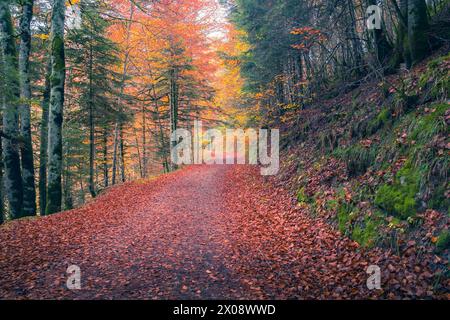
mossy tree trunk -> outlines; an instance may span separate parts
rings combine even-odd
[[[51,44],[51,60],[52,66],[50,80],[51,87],[50,96],[48,136],[48,177],[46,214],[50,214],[61,211],[62,193],[62,186],[61,182],[62,170],[62,134],[63,114],[65,75],[64,27],[65,13],[65,0],[53,0],[52,22],[50,38]]]
[[[33,0],[24,0],[22,7],[22,14],[20,22],[20,39],[19,62],[20,90],[21,103],[19,107],[20,125],[20,134],[22,138],[22,142],[20,150],[21,152],[22,177],[23,183],[23,216],[31,216],[36,214],[36,199],[35,178],[31,132],[31,115],[30,111],[31,97],[30,72],[30,61],[29,61],[31,46],[31,29],[30,29],[33,12]]]
[[[19,83],[17,54],[13,31],[13,27],[9,5],[9,1],[0,1],[0,42],[2,53],[3,89],[1,87],[3,98],[3,111],[2,109],[3,123],[2,149],[4,170],[5,173],[3,178],[6,197],[9,204],[10,214],[11,218],[20,218],[23,214],[22,208],[23,202],[23,190],[18,143],[19,133],[19,126],[18,107],[20,95],[20,87]]]
[[[45,215],[47,191],[47,161],[48,139],[48,125],[49,113],[50,85],[50,79],[51,65],[52,64],[48,63],[47,70],[47,74],[45,82],[45,86],[43,94],[43,98],[41,104],[42,111],[42,115],[40,129],[40,149],[39,172],[39,200],[40,214]]]
[[[412,64],[416,63],[422,60],[429,52],[429,46],[427,36],[427,32],[429,28],[428,18],[427,13],[427,8],[425,0],[408,0],[408,36],[411,59]]]

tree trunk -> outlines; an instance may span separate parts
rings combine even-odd
[[[107,188],[109,184],[108,167],[108,131],[107,126],[104,127],[103,136],[103,163],[104,187]]]
[[[93,107],[94,102],[93,91],[93,58],[92,45],[90,46],[89,67],[89,116],[88,114],[89,120],[89,190],[92,197],[96,197],[95,185],[94,180],[94,170],[95,148],[95,133]]]
[[[427,39],[427,32],[429,28],[428,18],[427,13],[427,8],[425,0],[408,0],[408,36],[411,59],[412,64],[416,63],[420,61],[425,58],[429,51],[429,45]]]
[[[122,124],[120,124],[119,129],[119,139],[120,139],[119,143],[120,149],[120,162],[121,180],[123,184],[126,180],[125,158],[125,148],[124,143],[123,128]]]
[[[178,124],[178,89],[177,76],[177,72],[174,68],[170,72],[169,78],[170,84],[170,116],[171,130],[171,134],[177,130]],[[171,147],[173,148],[177,145],[177,141],[171,141]],[[175,163],[171,162],[171,168],[173,171],[177,167]]]
[[[53,7],[51,33],[50,37],[51,43],[51,59],[52,65],[51,78],[51,88],[49,114],[48,141],[48,177],[47,200],[46,214],[54,213],[61,210],[62,194],[62,186],[61,182],[62,168],[62,134],[63,114],[65,75],[64,29],[65,11],[65,0],[53,0]]]
[[[23,202],[23,189],[21,172],[19,151],[17,145],[17,140],[19,129],[18,109],[17,105],[20,97],[19,81],[17,71],[18,67],[17,54],[14,38],[12,21],[8,2],[2,1],[0,5],[0,43],[2,51],[2,60],[4,77],[3,100],[3,131],[4,135],[2,138],[3,152],[3,162],[5,171],[4,180],[4,186],[9,205],[11,218],[19,218],[23,216],[22,208]]]
[[[363,72],[364,65],[363,67],[362,48],[361,41],[359,40],[358,35],[356,29],[357,22],[355,14],[355,8],[353,0],[348,0],[347,5],[348,3],[348,8],[350,19],[350,25],[348,28],[349,35],[351,43],[352,50],[351,54],[353,57],[354,62],[353,65],[357,76],[361,75]]]
[[[43,97],[41,105],[42,111],[42,115],[40,129],[40,153],[39,176],[39,200],[40,214],[45,216],[45,212],[47,201],[46,202],[47,174],[47,160],[48,138],[48,124],[49,114],[50,86],[50,80],[51,64],[49,63],[47,67],[47,71],[46,75],[45,86]]]
[[[113,154],[112,165],[112,185],[115,185],[116,183],[117,163],[117,158],[118,142],[118,138],[119,132],[118,134],[119,126],[118,121],[115,125],[114,134]]]
[[[142,154],[143,152],[142,159],[142,177],[145,178],[147,174],[147,160],[146,143],[147,145],[146,136],[146,108],[145,103],[143,103],[142,112]]]
[[[31,121],[30,104],[31,98],[30,73],[30,64],[29,59],[31,47],[31,31],[30,27],[33,13],[33,0],[25,0],[22,6],[22,16],[20,22],[20,40],[19,63],[20,88],[21,104],[19,107],[20,125],[20,132],[23,142],[21,146],[21,156],[23,187],[23,216],[29,216],[36,215],[36,197],[35,178],[32,143],[31,132]]]
[[[391,0],[396,12],[398,20],[398,24],[396,38],[395,49],[395,53],[392,59],[391,66],[395,68],[402,62],[406,63],[407,67],[410,67],[411,63],[410,51],[409,46],[407,34],[408,24],[408,0],[400,0],[398,5],[396,0]]]

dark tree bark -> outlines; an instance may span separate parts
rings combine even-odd
[[[65,15],[65,0],[53,0],[53,7],[51,33],[50,37],[51,43],[51,56],[52,68],[50,81],[51,85],[48,135],[48,179],[46,215],[61,211],[62,197],[62,134],[63,114],[65,75],[64,27]]]
[[[23,187],[23,216],[29,216],[36,215],[36,197],[35,178],[32,143],[31,132],[31,120],[30,103],[31,99],[30,70],[30,62],[29,60],[31,48],[31,23],[33,12],[33,0],[24,0],[22,7],[22,14],[20,22],[20,40],[19,63],[20,89],[21,103],[19,107],[20,123],[20,132],[23,142],[21,145],[21,159]]]
[[[47,202],[46,197],[47,199],[47,160],[48,138],[48,124],[49,114],[50,86],[50,80],[51,64],[49,63],[47,67],[47,70],[42,102],[41,101],[42,115],[40,129],[40,150],[39,173],[39,206],[41,215],[45,215],[45,211]]]
[[[108,160],[108,128],[105,126],[103,130],[103,168],[104,182],[104,186],[106,189],[109,185]]]
[[[411,60],[412,64],[416,63],[420,61],[428,55],[429,51],[429,46],[427,36],[427,32],[429,28],[428,18],[427,13],[427,8],[425,0],[408,0],[408,35],[410,52],[411,56]]]
[[[0,44],[2,52],[2,67],[4,76],[3,97],[3,108],[2,112],[3,120],[2,151],[4,168],[5,172],[4,177],[4,186],[10,210],[10,215],[13,219],[23,217],[23,189],[20,162],[19,150],[16,140],[19,134],[19,126],[18,105],[20,97],[20,87],[18,73],[18,65],[17,54],[13,31],[13,27],[9,5],[8,1],[0,1]]]
[[[176,131],[178,127],[178,78],[177,80],[178,74],[177,70],[175,68],[171,69],[169,74],[170,90],[170,98],[169,96],[170,104],[170,113],[171,133]],[[177,145],[177,141],[172,141],[171,146],[172,148]],[[171,163],[172,170],[176,169],[176,164]]]
[[[95,150],[95,130],[93,109],[94,107],[93,84],[93,59],[92,46],[91,44],[89,55],[90,53],[89,60],[89,116],[88,114],[89,120],[89,190],[92,197],[96,197],[95,185],[94,180],[94,172]]]

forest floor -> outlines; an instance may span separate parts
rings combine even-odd
[[[380,298],[433,297],[431,277],[421,266],[378,249],[368,251],[360,248],[356,242],[342,236],[323,221],[312,218],[300,208],[285,189],[271,180],[260,176],[258,168],[247,166],[191,166],[167,175],[113,187],[91,203],[81,208],[49,216],[12,221],[0,227],[0,299],[243,299]],[[368,290],[366,268],[373,264],[381,266],[382,290]],[[81,290],[70,290],[66,288],[67,267],[75,264],[81,268]]]

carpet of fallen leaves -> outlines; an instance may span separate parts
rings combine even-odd
[[[324,222],[310,217],[307,212],[303,212],[284,188],[260,176],[258,168],[247,166],[190,166],[174,173],[149,180],[130,183],[112,188],[93,202],[81,208],[45,217],[26,219],[10,222],[0,227],[0,298],[5,299],[272,299],[420,298],[434,297],[432,278],[426,263],[420,264],[414,256],[400,258],[380,249],[369,251],[362,250],[355,242],[343,237]],[[375,263],[381,267],[382,290],[368,291],[366,284],[366,267]],[[71,265],[78,265],[81,269],[82,290],[72,290],[66,288],[67,268]]]

